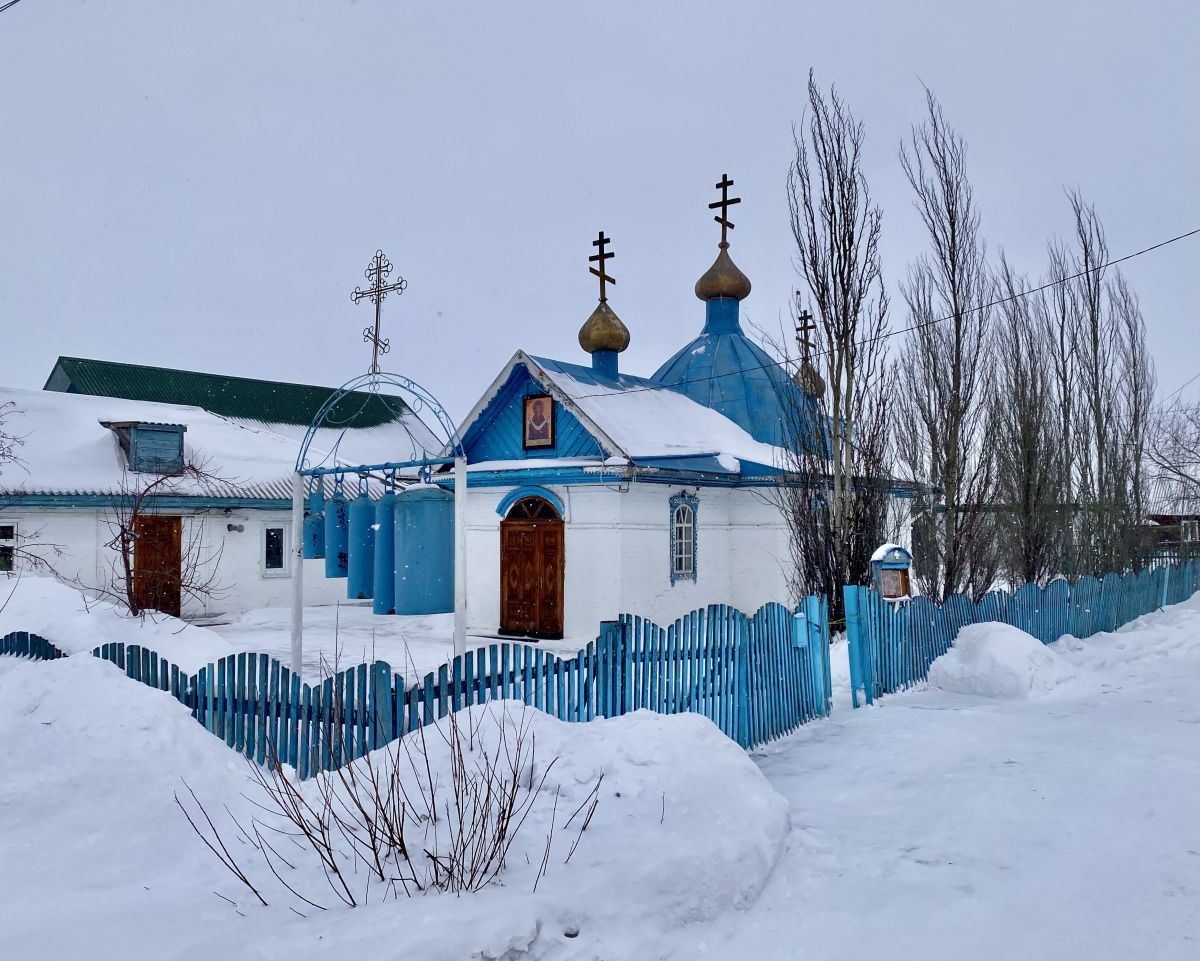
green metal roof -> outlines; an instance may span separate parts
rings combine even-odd
[[[44,386],[45,390],[199,407],[217,415],[284,424],[308,425],[335,389],[100,360],[60,356]],[[326,421],[326,426],[362,428],[373,427],[396,420],[410,410],[402,398],[392,395],[354,392],[343,398]]]

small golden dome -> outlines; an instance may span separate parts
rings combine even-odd
[[[825,381],[809,360],[803,360],[794,377],[794,381],[807,396],[819,397],[824,394],[826,387]]]
[[[728,243],[721,243],[719,254],[710,268],[697,282],[695,286],[696,297],[704,301],[720,298],[728,298],[740,301],[748,296],[751,290],[751,282],[734,263],[727,253]]]
[[[624,324],[606,302],[601,301],[580,329],[578,337],[582,349],[590,354],[599,351],[624,351],[630,343],[630,334]]]

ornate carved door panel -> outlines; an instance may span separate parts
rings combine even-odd
[[[542,498],[530,497],[518,501],[501,524],[501,612],[500,633],[554,639],[561,638],[563,631],[564,525],[552,506]]]

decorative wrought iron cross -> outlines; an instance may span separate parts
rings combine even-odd
[[[816,324],[810,311],[803,309],[799,311],[796,325],[796,336],[797,344],[801,349],[805,360],[809,360],[812,344],[810,334],[816,331]],[[801,291],[796,291],[797,306],[799,309],[799,302],[801,295]]]
[[[380,337],[381,323],[381,305],[386,295],[393,292],[401,293],[406,289],[407,283],[403,277],[389,284],[385,282],[392,272],[393,266],[381,250],[377,250],[371,262],[364,272],[365,278],[373,283],[366,289],[356,287],[352,294],[352,302],[357,305],[364,299],[370,299],[375,306],[375,318],[374,327],[364,328],[363,340],[372,344],[373,349],[370,373],[379,373],[379,356],[390,351],[390,341]]]
[[[600,294],[599,299],[601,303],[606,303],[606,283],[616,284],[615,279],[606,273],[605,261],[614,257],[614,253],[606,250],[606,245],[611,242],[611,238],[606,238],[602,229],[597,239],[593,241],[593,246],[599,247],[599,253],[589,256],[589,262],[598,262],[599,266],[589,268],[590,272],[599,278],[600,284]]]
[[[722,181],[714,185],[723,192],[720,200],[709,204],[709,209],[721,209],[720,215],[713,217],[715,221],[721,225],[722,230],[720,246],[728,248],[727,229],[733,229],[735,225],[728,220],[728,207],[741,202],[741,198],[729,198],[728,193],[728,188],[734,185],[734,181],[730,180],[727,174],[723,174]]]

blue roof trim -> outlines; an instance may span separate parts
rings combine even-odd
[[[539,486],[523,486],[512,490],[502,498],[496,509],[496,513],[502,517],[506,516],[509,511],[516,502],[526,497],[539,497],[550,503],[556,510],[560,517],[565,517],[565,508],[560,498],[547,488]]]
[[[104,509],[127,508],[132,506],[133,497],[129,495],[107,494],[42,494],[14,494],[0,495],[0,509]],[[142,501],[154,510],[193,511],[220,509],[253,509],[291,511],[292,500],[282,498],[226,497],[148,496]]]

